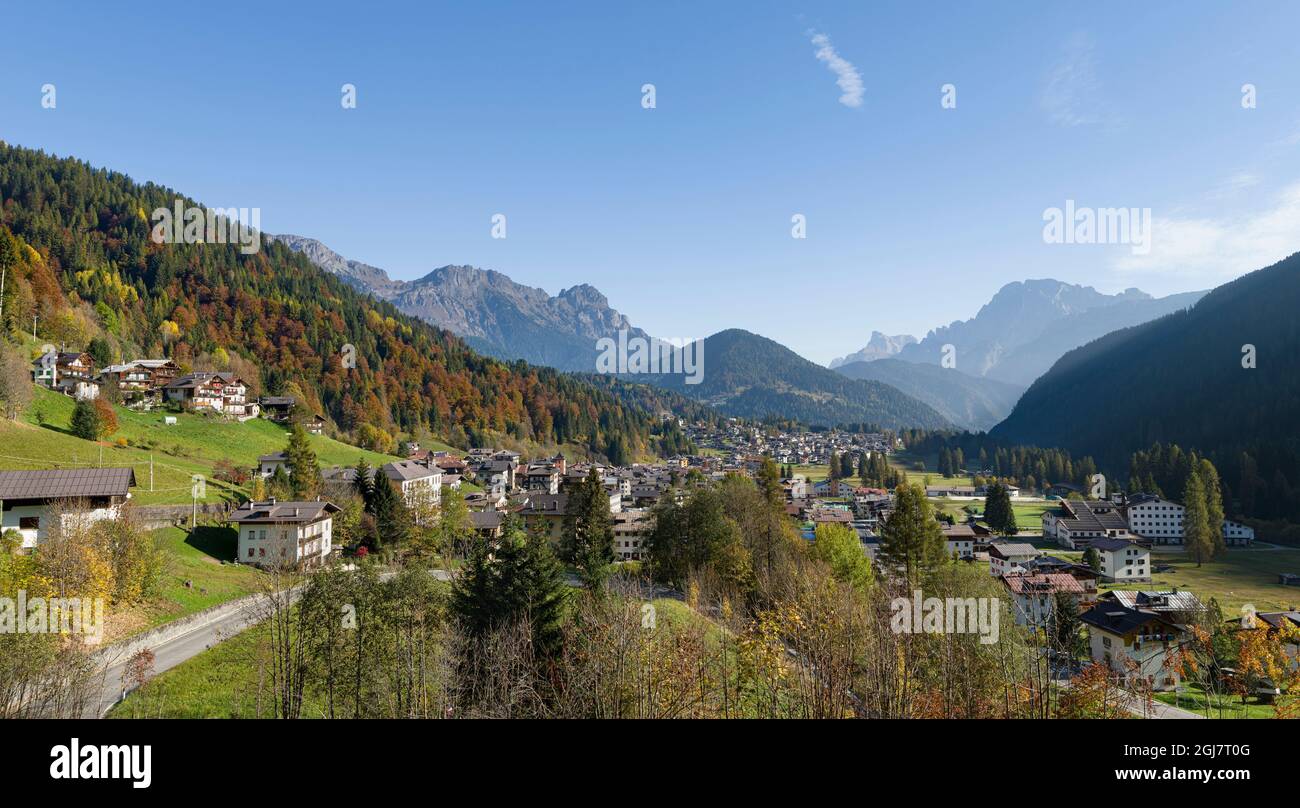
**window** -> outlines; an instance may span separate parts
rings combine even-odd
[[[249,546],[248,551],[248,557],[250,558],[254,557],[255,553],[255,549]]]
[[[19,529],[39,529],[39,517],[19,517]]]

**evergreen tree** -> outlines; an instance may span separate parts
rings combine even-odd
[[[1095,573],[1101,573],[1102,561],[1099,551],[1094,547],[1089,546],[1084,552],[1082,558],[1083,563],[1089,567]]]
[[[1220,477],[1215,467],[1209,459],[1201,459],[1199,467],[1199,472],[1204,484],[1206,500],[1206,513],[1210,533],[1211,555],[1216,557],[1227,550],[1223,532],[1223,525],[1225,517]]]
[[[1051,614],[1050,633],[1053,647],[1062,652],[1071,660],[1077,660],[1086,653],[1086,645],[1082,633],[1082,622],[1079,618],[1078,602],[1074,596],[1064,592],[1057,592],[1055,596]]]
[[[87,346],[86,351],[92,358],[97,369],[101,369],[106,366],[112,364],[113,355],[111,346],[105,338],[97,336],[91,339]]]
[[[365,505],[367,510],[370,510],[370,503],[373,495],[374,477],[374,471],[362,456],[353,467],[354,477],[352,483],[353,489]]]
[[[528,619],[535,651],[542,657],[551,657],[559,651],[562,641],[562,620],[567,591],[562,568],[544,537],[527,535],[514,519],[507,521],[504,535],[498,540],[473,543],[468,559],[452,588],[451,609],[470,638],[481,640],[492,632],[524,619]]]
[[[585,585],[593,591],[599,590],[614,559],[612,527],[609,498],[596,470],[593,466],[584,480],[573,487],[568,496],[560,545],[560,557],[576,568]]]
[[[1214,556],[1214,547],[1207,509],[1207,497],[1204,483],[1198,470],[1193,470],[1188,476],[1183,496],[1184,514],[1184,544],[1189,555],[1196,560],[1198,567]]]
[[[783,507],[784,493],[780,483],[780,479],[777,475],[775,462],[770,458],[765,456],[756,475],[756,482],[768,505],[774,509]]]
[[[378,534],[379,546],[388,547],[402,546],[409,536],[410,521],[406,506],[396,489],[382,473],[376,475],[369,511],[374,517]]]
[[[283,465],[277,465],[273,473],[266,486],[266,495],[279,499],[288,499],[292,498],[292,483]]]
[[[322,483],[320,467],[305,430],[300,424],[295,424],[291,433],[287,449],[287,465],[290,477],[292,497],[297,500],[313,500],[320,494]]]
[[[882,529],[878,554],[883,568],[901,570],[909,584],[914,587],[945,561],[946,544],[939,524],[921,485],[904,483],[897,486],[895,508]]]
[[[71,433],[86,440],[98,440],[101,429],[99,413],[90,400],[80,400],[75,403],[70,423]]]
[[[985,503],[985,520],[989,527],[1000,534],[1008,536],[1015,535],[1018,531],[1018,526],[1007,488],[1000,483],[994,483],[988,487]]]

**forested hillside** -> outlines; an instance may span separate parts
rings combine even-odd
[[[452,334],[405,315],[387,303],[375,301],[281,244],[267,239],[258,253],[242,254],[238,244],[155,244],[150,238],[152,211],[181,199],[186,206],[199,204],[169,189],[71,159],[0,144],[0,263],[6,270],[0,331],[13,339],[30,332],[36,317],[36,341],[81,349],[98,337],[114,361],[167,355],[188,369],[225,365],[265,393],[292,392],[364,443],[405,433],[429,432],[459,446],[500,436],[537,443],[579,445],[596,454],[634,456],[658,450],[658,420],[653,413],[632,408],[610,392],[552,370],[505,363],[478,355]],[[344,345],[355,346],[356,368],[344,368]]]
[[[1010,442],[1063,447],[1077,454],[1092,454],[1103,468],[1127,469],[1131,454],[1157,443],[1173,443],[1211,459],[1220,472],[1232,510],[1266,518],[1300,518],[1300,317],[1300,253],[1213,290],[1190,309],[1108,335],[1065,355],[1023,395],[1012,414],[992,431],[992,437]]]
[[[855,380],[804,359],[773,340],[739,329],[728,329],[704,339],[703,377],[699,384],[688,384],[684,375],[674,374],[636,376],[708,404],[731,416],[756,419],[773,417],[794,419],[806,424],[825,426],[853,423],[867,423],[890,429],[913,427],[937,429],[951,424],[933,408],[887,384],[876,381]]]

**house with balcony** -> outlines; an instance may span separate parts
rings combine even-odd
[[[95,375],[93,359],[86,352],[69,352],[50,350],[33,362],[33,380],[35,384],[60,392],[79,400],[92,400],[98,397],[99,385],[94,379]]]
[[[332,552],[332,518],[341,509],[327,501],[294,501],[278,502],[274,497],[264,501],[246,502],[230,514],[229,521],[237,530],[237,561],[262,567],[309,568],[322,565]]]
[[[261,412],[258,403],[247,401],[247,385],[235,374],[200,371],[176,378],[164,387],[164,393],[168,401],[178,404],[184,409],[199,412],[211,411],[230,417],[243,419],[255,417]]]
[[[1192,593],[1180,590],[1166,591],[1145,591],[1115,590],[1104,594],[1094,606],[1079,617],[1089,628],[1090,652],[1093,660],[1103,664],[1119,679],[1131,685],[1139,678],[1156,691],[1175,690],[1180,680],[1176,662],[1182,649],[1191,639],[1190,626],[1198,620],[1206,608]]]
[[[101,386],[114,385],[119,392],[125,406],[137,409],[150,409],[161,403],[164,388],[180,374],[180,368],[170,359],[138,359],[127,363],[110,365],[102,369],[96,378]]]

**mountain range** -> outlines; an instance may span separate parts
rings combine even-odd
[[[989,429],[1010,412],[1020,392],[1069,350],[1112,331],[1144,322],[1192,304],[1204,293],[1197,292],[1156,299],[1134,288],[1111,296],[1089,287],[1045,279],[1012,283],[1003,287],[973,318],[933,330],[923,339],[873,331],[865,347],[831,362],[831,367],[852,379],[888,385],[928,408],[952,426],[975,430]],[[498,358],[587,373],[596,369],[597,341],[625,330],[629,337],[647,337],[590,285],[573,286],[554,295],[516,282],[498,271],[455,265],[442,266],[413,281],[393,280],[384,269],[343,257],[315,239],[282,234],[274,238],[357,289],[393,304],[403,312],[454,332],[477,351]],[[758,370],[762,367],[796,368],[788,350],[769,339],[707,358],[708,374],[720,374],[720,383],[679,389],[683,394],[720,403],[724,412],[735,415],[773,412],[778,395],[819,424],[835,413],[852,413],[850,420],[894,422],[906,411],[924,413],[912,405],[873,412],[865,403],[901,400],[881,393],[845,395],[834,379],[801,368],[797,376],[779,380]],[[935,373],[946,345],[955,347],[956,372]],[[678,380],[659,376],[650,382],[678,390]],[[750,352],[772,351],[766,362],[755,361]],[[869,366],[888,359],[896,361],[875,368]],[[723,339],[717,343],[733,346],[735,340]]]
[[[1117,329],[1141,324],[1194,304],[1205,292],[1191,292],[1157,298],[1134,288],[1110,296],[1095,289],[1051,279],[1008,283],[972,318],[934,329],[919,342],[904,346],[896,356],[906,361],[940,364],[947,344],[954,347],[955,368],[966,374],[1026,386],[1044,373],[1062,354]]]
[[[990,435],[1010,443],[1060,446],[1079,456],[1090,453],[1102,468],[1126,469],[1130,453],[1157,443],[1174,443],[1213,458],[1229,496],[1236,496],[1244,511],[1300,519],[1300,351],[1300,330],[1295,313],[1300,307],[1300,253],[1214,289],[1189,308],[1141,325],[1118,330],[1065,354],[1026,391],[1010,415]],[[1177,498],[1182,492],[1164,492]]]
[[[566,371],[594,372],[598,338],[615,337],[621,329],[631,337],[646,337],[645,332],[631,325],[625,316],[612,308],[603,294],[586,283],[565,289],[553,297],[541,289],[517,283],[503,273],[469,266],[443,265],[414,281],[393,280],[383,269],[343,257],[315,239],[291,235],[273,237],[356,288],[395,305],[400,311],[456,333],[477,351],[506,360],[521,360]]]
[[[832,359],[828,366],[833,369],[856,362],[870,362],[896,355],[906,346],[917,342],[916,337],[909,335],[888,336],[878,331],[873,331],[867,344],[864,348],[843,357]]]

